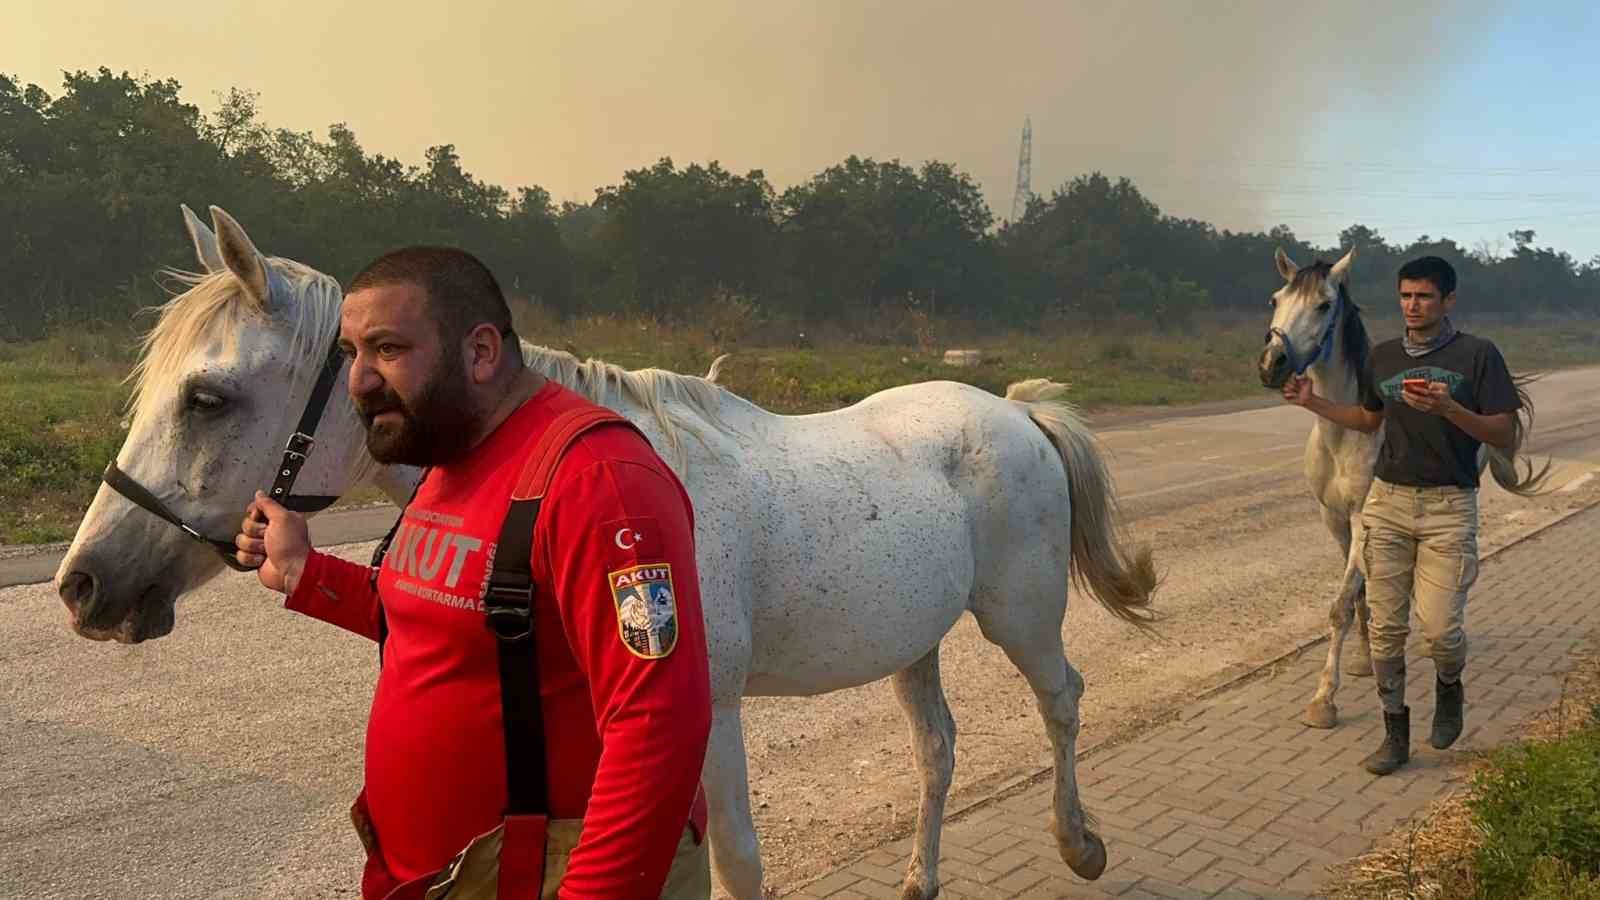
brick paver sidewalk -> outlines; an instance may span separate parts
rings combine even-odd
[[[1050,833],[1051,779],[976,807],[944,825],[940,868],[943,898],[1198,897],[1313,897],[1331,876],[1326,867],[1364,852],[1380,836],[1454,787],[1451,764],[1459,752],[1501,744],[1520,720],[1557,700],[1569,656],[1600,618],[1600,509],[1592,507],[1486,560],[1468,604],[1469,661],[1466,677],[1466,730],[1453,748],[1438,752],[1426,743],[1433,710],[1433,665],[1410,646],[1408,701],[1412,709],[1412,759],[1400,772],[1381,778],[1367,774],[1359,764],[1381,741],[1382,721],[1371,678],[1345,678],[1339,694],[1340,725],[1331,731],[1306,728],[1297,719],[1313,692],[1327,646],[1318,644],[1259,677],[1196,702],[1180,719],[1116,747],[1082,755],[1077,771],[1087,807],[1099,819],[1111,864],[1098,882],[1081,881],[1060,860]],[[912,842],[903,838],[790,894],[802,898],[897,898]]]

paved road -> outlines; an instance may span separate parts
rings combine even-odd
[[[0,897],[348,897],[357,880],[359,847],[345,820],[346,804],[359,784],[363,729],[375,668],[370,644],[287,612],[249,577],[230,573],[180,604],[178,630],[168,639],[129,648],[74,639],[47,583],[0,589],[0,789],[11,801],[0,808]],[[1299,479],[1300,449],[1311,419],[1304,411],[1276,406],[1214,416],[1108,420],[1100,425],[1134,538],[1154,543],[1167,578],[1158,600],[1168,619],[1156,639],[1138,634],[1075,592],[1065,628],[1068,653],[1088,682],[1082,737],[1086,744],[1159,715],[1217,681],[1316,633],[1340,567],[1336,554]],[[780,888],[834,867],[907,827],[915,809],[915,786],[900,713],[887,684],[879,683],[818,698],[749,700],[745,716],[754,796],[770,883]],[[1025,683],[967,618],[944,641],[941,665],[958,728],[957,806],[1048,762],[1048,745]],[[1529,502],[1488,487],[1483,498],[1484,550],[1490,550],[1600,495],[1600,479],[1582,480],[1600,466],[1600,369],[1559,373],[1533,389],[1539,410],[1534,446],[1561,458],[1560,480],[1574,489]],[[340,553],[361,561],[371,553],[371,543],[345,546]]]

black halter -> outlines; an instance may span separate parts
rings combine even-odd
[[[269,496],[286,508],[301,513],[318,512],[333,504],[338,498],[324,495],[295,495],[289,493],[315,442],[313,437],[343,363],[343,355],[336,342],[328,354],[296,428],[287,441]],[[102,475],[104,483],[136,505],[177,527],[190,537],[214,550],[231,569],[242,572],[256,569],[237,562],[235,541],[209,539],[176,514],[151,492],[121,470],[113,458]]]

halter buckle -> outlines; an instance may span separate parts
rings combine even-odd
[[[284,454],[296,456],[302,459],[307,457],[315,443],[315,439],[310,435],[297,431],[288,438],[285,447]]]

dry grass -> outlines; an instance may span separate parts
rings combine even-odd
[[[1430,806],[1416,817],[1413,827],[1392,831],[1373,850],[1333,870],[1333,887],[1325,893],[1332,900],[1416,900],[1460,896],[1459,889],[1470,882],[1471,860],[1480,840],[1467,807],[1465,788],[1460,788]],[[1480,760],[1468,764],[1470,773],[1485,764]]]
[[[1493,765],[1489,753],[1480,751],[1461,765],[1456,789],[1412,818],[1408,826],[1394,829],[1369,852],[1333,869],[1329,900],[1439,900],[1474,896],[1479,891],[1472,858],[1484,840],[1470,809],[1473,776]],[[1516,729],[1519,742],[1545,743],[1561,739],[1583,724],[1600,702],[1600,629],[1589,637],[1588,646],[1573,657],[1573,666],[1564,677],[1560,698],[1554,705],[1529,717]]]
[[[718,383],[773,412],[794,414],[839,409],[887,387],[936,379],[957,379],[1000,395],[1014,382],[1040,377],[1072,385],[1070,400],[1089,415],[1116,408],[1169,406],[1267,396],[1253,370],[1267,320],[1260,312],[1210,311],[1187,323],[1122,321],[1079,322],[1057,318],[1021,326],[934,317],[913,306],[854,311],[835,320],[802,323],[737,296],[721,294],[667,321],[605,315],[560,318],[527,301],[513,300],[513,313],[519,333],[535,342],[635,368],[650,366],[703,376],[716,356],[729,352]],[[119,425],[128,391],[122,379],[134,363],[137,336],[127,328],[98,332],[66,331],[30,344],[0,343],[0,545],[43,543],[69,539],[95,491],[106,460],[114,456],[125,435]],[[1591,321],[1551,318],[1517,323],[1463,322],[1493,336],[1519,371],[1600,362],[1600,332]],[[957,369],[942,363],[943,351],[953,348],[979,350],[980,364]],[[1367,324],[1375,339],[1397,334],[1399,324],[1375,309]],[[340,506],[373,502],[379,496],[371,490],[345,500]]]

